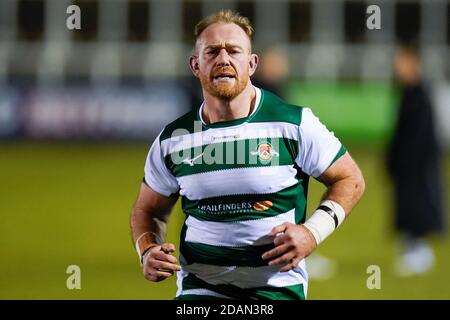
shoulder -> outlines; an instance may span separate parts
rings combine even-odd
[[[188,112],[170,123],[165,126],[160,135],[160,142],[161,142],[176,135],[180,135],[193,133],[195,129],[195,124],[198,119],[197,113],[198,111],[198,107],[193,110]]]
[[[290,104],[285,101],[276,95],[269,91],[261,89],[261,93],[262,95],[260,109],[255,115],[252,119],[252,122],[283,122],[298,125],[301,123],[303,111],[306,107]]]

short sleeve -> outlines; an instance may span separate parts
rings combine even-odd
[[[144,170],[145,174],[144,181],[145,179],[145,183],[155,191],[165,196],[169,196],[179,191],[179,186],[177,180],[165,165],[163,157],[160,146],[160,134],[155,140],[152,146],[149,151],[146,161]]]
[[[299,151],[296,160],[297,165],[307,174],[316,178],[320,176],[332,163],[345,153],[345,149],[337,138],[320,121],[309,108],[303,108],[301,122],[299,128]]]

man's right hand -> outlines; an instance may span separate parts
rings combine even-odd
[[[171,255],[175,250],[175,246],[170,243],[165,243],[153,247],[146,252],[143,257],[143,273],[145,278],[150,281],[154,282],[158,282],[164,280],[172,275],[173,275],[174,271],[178,271],[182,269],[177,263],[177,259]]]

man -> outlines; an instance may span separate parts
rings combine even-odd
[[[394,59],[394,69],[397,80],[401,87],[401,97],[397,122],[394,133],[388,148],[388,170],[394,182],[395,204],[395,228],[401,235],[401,253],[395,264],[395,272],[401,276],[409,276],[426,272],[431,269],[434,264],[434,256],[431,248],[423,238],[430,233],[442,231],[444,224],[443,220],[444,214],[442,194],[443,185],[440,164],[440,153],[434,125],[433,110],[427,89],[422,80],[420,61],[416,48],[412,45],[401,45],[396,52]]]
[[[153,144],[145,165],[145,176],[131,218],[133,240],[143,265],[144,276],[151,281],[162,281],[177,271],[178,283],[177,299],[215,298],[306,299],[308,277],[305,268],[304,258],[340,224],[363,195],[364,183],[360,170],[337,138],[322,125],[309,109],[289,105],[268,91],[254,87],[250,80],[258,65],[258,58],[251,50],[251,38],[253,30],[248,19],[230,11],[221,11],[200,21],[196,28],[196,39],[194,52],[189,61],[192,72],[201,82],[204,99],[202,106],[167,125]],[[180,235],[180,265],[173,255],[175,245],[164,242],[167,219],[179,195],[186,218]],[[319,209],[305,222],[307,189],[309,175],[317,178],[328,187]]]

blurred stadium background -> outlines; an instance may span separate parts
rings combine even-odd
[[[286,98],[293,103],[309,106],[338,135],[360,165],[365,175],[367,186],[365,197],[339,232],[322,245],[318,251],[338,261],[338,274],[327,281],[310,281],[309,299],[450,299],[450,240],[448,235],[431,239],[438,264],[429,274],[411,278],[396,278],[391,267],[396,250],[392,225],[391,186],[384,168],[384,149],[395,121],[397,94],[392,81],[392,56],[397,42],[418,39],[426,77],[431,85],[439,136],[444,150],[445,182],[450,183],[450,1],[303,1],[293,0],[271,1],[93,0],[79,1],[57,0],[0,0],[0,299],[171,299],[175,292],[175,278],[156,284],[144,281],[129,234],[129,213],[142,177],[145,156],[154,138],[164,125],[200,102],[198,86],[190,74],[186,60],[192,48],[194,24],[203,16],[221,8],[234,9],[249,17],[256,27],[254,50],[260,54],[273,47],[285,53],[288,73],[282,83]],[[367,30],[366,25],[366,7],[376,3],[381,9],[381,30]],[[81,10],[81,30],[66,29],[67,6],[77,4]],[[81,290],[68,290],[66,269],[70,264],[81,267]],[[369,290],[366,286],[368,265],[378,265],[381,269],[381,290]],[[183,216],[179,204],[171,218],[168,239],[176,243]],[[316,205],[324,188],[312,180],[308,213]]]

